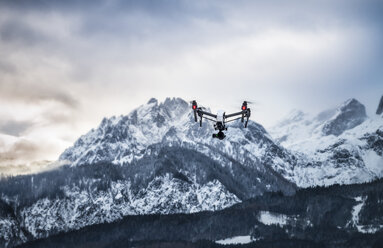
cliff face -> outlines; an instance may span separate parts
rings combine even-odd
[[[377,115],[381,115],[383,112],[383,96],[382,96],[379,103],[376,113]]]
[[[351,99],[347,101],[342,105],[338,108],[336,114],[329,120],[324,125],[322,130],[324,135],[333,135],[338,136],[345,131],[355,127],[359,125],[365,121],[367,117],[366,113],[365,106],[355,99]]]

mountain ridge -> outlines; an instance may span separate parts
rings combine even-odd
[[[222,209],[249,198],[271,191],[280,191],[287,195],[295,193],[296,185],[281,176],[274,168],[283,167],[284,161],[294,161],[294,157],[283,148],[275,144],[262,126],[254,122],[249,122],[248,128],[244,129],[240,123],[231,124],[228,131],[228,139],[222,142],[211,138],[212,127],[210,123],[204,122],[201,129],[195,122],[188,103],[178,98],[168,99],[160,103],[154,99],[134,110],[127,116],[104,118],[96,129],[91,130],[76,141],[73,147],[67,149],[59,159],[73,162],[56,170],[32,176],[19,177],[1,184],[1,196],[5,202],[16,209],[16,216],[24,235],[36,239],[100,223],[116,221],[127,215],[191,213],[209,210],[213,211]],[[6,224],[8,230],[13,230],[14,225]],[[22,184],[22,195],[19,190]]]
[[[343,103],[337,108],[324,111],[313,117],[302,112],[296,111],[292,113],[284,120],[271,129],[271,135],[277,142],[299,158],[301,162],[297,162],[299,166],[294,168],[296,176],[295,182],[298,186],[305,187],[312,185],[330,185],[335,183],[348,184],[369,181],[383,176],[383,168],[379,165],[383,164],[382,155],[383,148],[381,144],[383,138],[380,134],[383,129],[383,122],[381,118],[371,117],[367,117],[365,113],[365,107],[355,99],[349,99]],[[339,128],[335,128],[335,133],[332,132],[328,133],[323,131],[335,126]],[[374,145],[371,146],[368,140],[373,140]],[[298,112],[299,118],[296,117]]]
[[[325,124],[337,119],[336,110],[323,112],[314,119],[310,119],[304,114],[297,112],[292,119],[279,128],[287,136],[284,141],[276,142],[263,126],[250,120],[247,128],[243,128],[241,122],[230,123],[226,140],[212,139],[211,134],[214,130],[211,123],[204,122],[201,128],[195,121],[189,103],[179,98],[167,98],[163,103],[153,98],[127,115],[102,119],[99,126],[81,137],[59,157],[69,164],[56,170],[35,175],[21,176],[0,181],[0,200],[12,209],[12,214],[0,216],[0,228],[7,235],[1,238],[11,245],[34,239],[38,239],[100,223],[114,222],[126,216],[134,215],[191,213],[220,210],[266,193],[278,191],[285,195],[294,195],[297,187],[311,187],[320,185],[361,183],[381,177],[382,168],[378,166],[383,154],[383,131],[382,118],[369,118],[354,127],[337,122],[336,127],[347,128],[339,135],[325,135],[322,131]],[[303,135],[295,134],[294,130],[302,131]],[[357,110],[356,119],[363,117]],[[350,106],[352,100],[341,106]],[[295,147],[308,148],[301,151]],[[290,141],[293,136],[296,143]]]

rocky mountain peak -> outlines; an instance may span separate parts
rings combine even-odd
[[[104,118],[98,128],[92,130],[78,139],[73,146],[69,148],[61,155],[59,159],[69,161],[73,166],[83,164],[90,164],[105,161],[116,164],[128,164],[142,158],[148,151],[148,147],[154,145],[166,146],[168,144],[194,146],[202,145],[211,146],[215,149],[222,150],[228,150],[237,159],[243,159],[241,146],[245,146],[253,154],[259,154],[265,155],[266,148],[275,145],[262,126],[250,120],[248,128],[243,128],[243,123],[239,122],[229,123],[228,136],[226,140],[218,142],[210,137],[214,131],[212,122],[204,121],[201,128],[194,120],[190,104],[181,98],[166,98],[162,103],[152,97],[147,103],[140,106],[127,115],[116,116],[109,118]]]
[[[162,102],[152,99],[127,115],[103,119],[100,125],[83,136],[71,147],[65,150],[59,159],[69,161],[68,171],[79,171],[86,170],[93,173],[99,169],[98,175],[102,175],[103,181],[110,180],[104,192],[97,191],[88,197],[80,197],[81,191],[65,185],[63,189],[65,195],[74,195],[73,199],[61,200],[59,204],[67,206],[77,199],[84,199],[79,209],[89,209],[96,212],[89,215],[98,216],[91,223],[105,222],[104,215],[112,221],[126,215],[161,213],[191,213],[206,210],[215,210],[224,208],[246,199],[271,191],[280,191],[288,195],[294,193],[297,185],[283,177],[290,177],[291,169],[296,162],[296,158],[274,142],[261,125],[250,120],[246,129],[240,121],[230,123],[226,139],[221,141],[212,138],[213,123],[206,121],[199,128],[199,123],[195,123],[191,106],[185,101],[179,98],[167,98]],[[85,188],[97,188],[93,185],[98,181],[91,178]],[[98,202],[107,209],[105,214],[103,207],[95,206],[93,202]],[[49,202],[47,209],[51,209],[57,202]],[[57,215],[52,211],[52,219],[56,222]],[[87,221],[82,219],[80,225],[88,225]],[[83,185],[84,179],[80,178],[78,183]],[[111,177],[106,173],[113,173]],[[85,178],[89,177],[87,172]]]
[[[132,161],[133,158],[142,156],[142,154],[149,145],[160,142],[163,137],[176,122],[186,122],[189,104],[180,98],[168,98],[163,102],[159,102],[156,98],[151,98],[147,103],[140,106],[127,115],[115,116],[108,118],[104,118],[96,129],[91,130],[76,141],[73,147],[69,148],[60,156],[59,160],[68,160],[72,165],[93,163],[105,161],[123,164]]]
[[[352,109],[364,107],[364,105],[357,100],[358,99],[352,98],[347,100],[340,106],[340,109],[343,111],[347,111],[348,109]]]
[[[376,113],[377,115],[381,115],[383,112],[383,96],[382,96],[379,103]]]
[[[150,98],[150,100],[146,103],[149,104],[157,104],[158,102],[159,101],[155,98]]]
[[[323,127],[322,131],[324,135],[333,135],[338,136],[347,130],[355,127],[364,122],[367,117],[366,112],[365,106],[358,101],[356,99],[352,98],[343,103],[337,110],[333,117],[327,121]]]

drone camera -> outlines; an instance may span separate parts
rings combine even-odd
[[[213,134],[212,136],[213,138],[217,138],[221,140],[222,140],[226,137],[224,133],[221,131],[220,130],[217,134]]]

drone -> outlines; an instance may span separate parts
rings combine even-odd
[[[205,111],[200,107],[197,106],[197,103],[194,99],[192,102],[192,108],[194,112],[194,118],[196,123],[197,121],[197,114],[200,119],[199,124],[200,122],[200,127],[202,127],[202,119],[204,118],[210,121],[211,121],[215,122],[214,127],[215,130],[218,130],[218,133],[214,133],[211,137],[216,138],[223,140],[226,136],[223,131],[227,131],[226,123],[240,119],[242,123],[245,122],[243,127],[247,128],[248,121],[251,114],[250,108],[247,107],[247,101],[244,101],[241,108],[241,111],[239,112],[234,113],[230,114],[226,114],[223,110],[219,110],[216,115],[209,112]],[[241,116],[240,117],[228,120],[230,119],[228,118],[232,118],[237,116]],[[207,117],[203,116],[205,115],[209,117]]]

